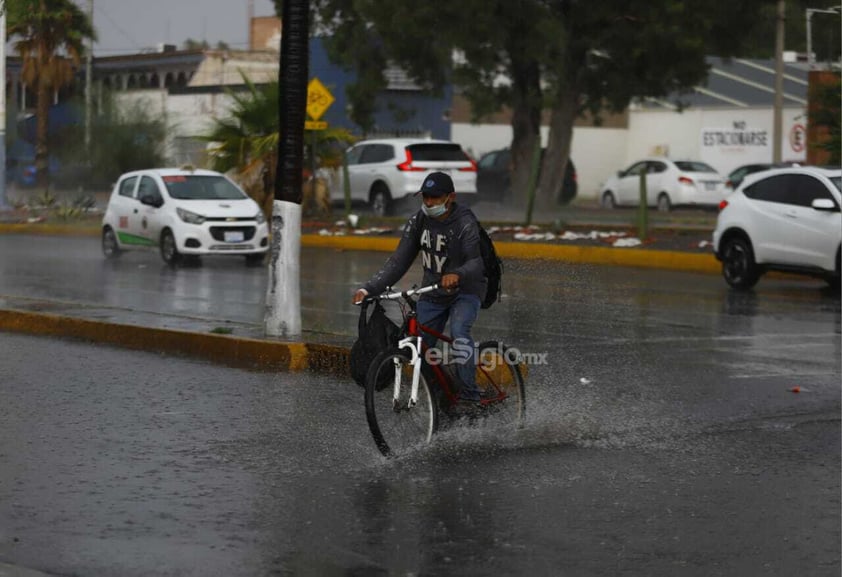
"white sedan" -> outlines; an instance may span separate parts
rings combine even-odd
[[[639,204],[641,174],[645,172],[646,182],[646,201],[648,206],[657,206],[659,211],[668,212],[675,206],[694,206],[714,208],[723,200],[727,192],[724,178],[705,162],[690,160],[672,160],[658,157],[642,159],[608,179],[601,188],[600,197],[602,207],[613,208],[617,206],[635,206]]]

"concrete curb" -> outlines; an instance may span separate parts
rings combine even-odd
[[[609,265],[654,268],[719,274],[721,266],[713,254],[691,253],[650,249],[597,247],[524,242],[495,241],[495,248],[501,258],[558,260],[573,263],[587,263]],[[361,250],[391,252],[396,248],[399,239],[393,237],[337,236],[302,235],[302,246],[331,248],[342,250]]]
[[[339,375],[349,375],[349,349],[333,345],[271,341],[207,333],[203,333],[108,323],[76,318],[14,310],[0,310],[0,330],[34,335],[67,337],[131,349],[188,356],[207,360],[233,367],[264,371],[297,372],[306,370]]]

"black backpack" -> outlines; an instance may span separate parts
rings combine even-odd
[[[501,301],[502,285],[503,263],[498,256],[490,236],[477,220],[479,232],[481,259],[482,257],[484,268],[484,272],[487,279],[487,287],[485,297],[480,305],[482,309],[490,308],[494,303]]]
[[[358,328],[358,337],[351,348],[350,357],[350,369],[352,377],[358,385],[365,387],[366,374],[373,360],[377,354],[392,347],[396,347],[399,339],[400,327],[387,317],[385,310],[379,301],[364,301],[361,306]],[[380,390],[385,384],[378,384],[377,389]],[[388,372],[384,370],[384,376],[388,378]]]

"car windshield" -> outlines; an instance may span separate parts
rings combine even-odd
[[[830,178],[831,181],[840,192],[842,192],[842,177],[834,177]]]
[[[170,196],[175,199],[192,200],[239,200],[247,197],[243,192],[224,177],[211,175],[169,175],[162,177]]]
[[[437,143],[424,144],[415,144],[407,147],[412,155],[412,159],[418,161],[464,161],[469,160],[459,144]]]
[[[694,161],[676,161],[675,164],[680,170],[687,172],[709,172],[713,173],[716,172],[713,168],[706,164],[702,162]]]

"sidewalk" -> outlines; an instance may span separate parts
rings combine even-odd
[[[39,335],[66,337],[134,349],[178,354],[247,369],[271,371],[314,371],[347,375],[350,338],[340,338],[331,334],[306,331],[294,339],[278,339],[264,336],[262,326],[235,326],[237,336],[229,336],[219,320],[156,315],[136,311],[52,300],[20,298],[0,295],[0,330]],[[540,233],[532,234],[501,229],[493,236],[499,255],[505,259],[548,259],[568,262],[667,269],[711,273],[719,273],[719,265],[708,246],[698,246],[710,237],[710,229],[697,222],[677,222],[673,229],[653,228],[654,237],[669,238],[662,244],[676,248],[663,251],[655,240],[640,247],[622,248],[611,246],[605,238],[566,239],[546,228]],[[308,222],[302,238],[302,246],[365,251],[393,251],[399,239],[400,226],[394,226],[387,232],[360,234],[359,230],[345,230],[339,235],[334,221],[324,223]],[[99,229],[95,223],[88,227],[48,224],[4,224],[0,218],[0,235],[9,234],[84,235],[98,237]],[[606,228],[604,211],[582,208],[568,211],[568,225],[584,231],[591,226]],[[633,217],[633,211],[621,211],[620,217]],[[698,222],[709,215],[690,215]],[[588,224],[595,219],[601,222]]]

